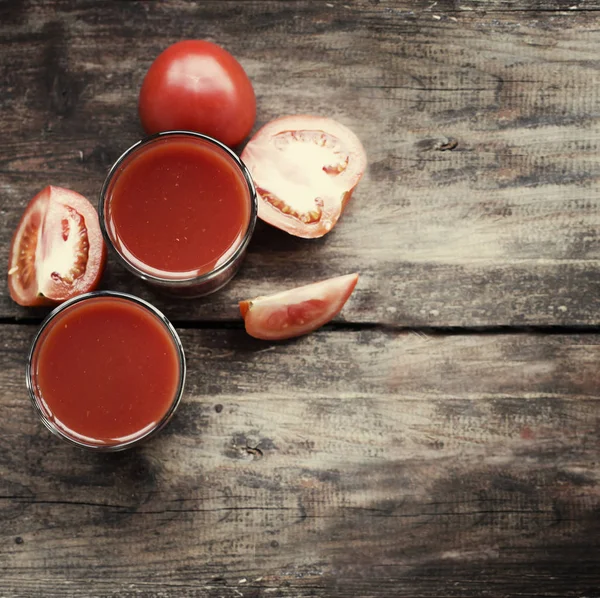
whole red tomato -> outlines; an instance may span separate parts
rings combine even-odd
[[[238,145],[250,132],[255,122],[256,102],[253,87],[243,68],[233,56],[218,45],[206,41],[189,40],[176,43],[164,50],[151,65],[143,82],[139,98],[139,113],[144,130],[149,134],[170,130],[189,130],[207,134],[230,146]]]

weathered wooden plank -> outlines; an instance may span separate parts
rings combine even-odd
[[[0,263],[7,263],[8,242],[26,201],[48,182],[69,186],[95,199],[110,163],[142,134],[136,113],[137,93],[146,68],[162,48],[179,38],[205,37],[222,43],[240,59],[253,80],[259,101],[258,125],[284,113],[307,112],[332,115],[357,130],[370,157],[370,168],[337,229],[320,241],[297,240],[266,226],[259,228],[247,260],[235,283],[210,300],[177,303],[155,297],[111,261],[104,286],[132,291],[152,299],[174,319],[230,319],[237,316],[235,303],[240,299],[355,270],[363,274],[357,293],[341,317],[354,322],[385,322],[398,325],[596,324],[600,293],[598,178],[600,174],[598,109],[600,33],[595,18],[575,10],[562,13],[528,12],[527,8],[568,8],[564,2],[490,2],[497,14],[464,9],[481,7],[481,3],[332,2],[142,2],[50,2],[5,3],[0,24],[0,131]],[[30,314],[11,303],[4,281],[0,286],[0,318]],[[597,4],[580,2],[580,8],[595,8]]]
[[[240,330],[181,330],[190,368],[187,389],[181,408],[162,435],[138,450],[116,455],[91,455],[61,444],[36,421],[23,384],[24,355],[35,330],[31,326],[3,326],[0,353],[0,523],[0,595],[27,596],[44,587],[45,596],[437,596],[592,596],[600,585],[599,556],[600,469],[598,462],[600,419],[598,407],[600,335],[560,336],[517,335],[433,336],[366,331],[318,333],[291,343],[273,345],[252,340]]]

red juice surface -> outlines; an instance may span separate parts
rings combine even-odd
[[[222,149],[210,142],[198,138],[178,136],[170,138],[158,139],[138,148],[123,164],[109,193],[107,224],[114,243],[127,260],[144,272],[160,277],[191,278],[212,271],[229,257],[240,244],[249,225],[250,215],[250,194],[246,180],[239,166]]]
[[[124,299],[113,297],[98,297],[74,304],[52,320],[39,339],[33,365],[33,379],[39,404],[48,419],[68,436],[80,441],[101,445],[114,445],[140,437],[160,423],[177,397],[180,374],[179,352],[173,338],[163,323],[153,314],[141,306]]]

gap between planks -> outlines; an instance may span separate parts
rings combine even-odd
[[[561,336],[559,335],[594,334],[600,334],[600,325],[499,325],[477,326],[412,326],[392,325],[384,323],[342,322],[331,322],[310,334],[326,333],[332,331],[351,331],[378,330],[384,332],[411,334],[422,334],[428,336],[492,335],[516,335],[533,334]],[[185,320],[171,319],[171,323],[175,328],[182,329],[214,330],[243,329],[244,325],[243,320]],[[17,317],[0,317],[0,325],[19,325],[38,326],[43,322],[44,317],[21,318]]]

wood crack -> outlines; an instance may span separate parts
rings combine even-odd
[[[437,326],[433,325],[417,326],[380,322],[349,322],[331,322],[311,334],[321,334],[329,332],[354,331],[364,331],[368,330],[408,334],[412,333],[433,336],[483,335],[511,335],[540,334],[549,335],[600,334],[600,325],[594,324],[556,324],[550,325],[542,324],[518,325],[508,324],[473,326]],[[244,326],[243,321],[233,320],[170,320],[175,328],[186,330],[243,330]],[[10,325],[39,326],[44,318],[23,319],[16,317],[0,318],[0,325]]]
[[[80,501],[56,500],[40,500],[22,496],[0,496],[0,500],[13,501],[26,505],[67,506],[76,506],[116,510],[129,515],[155,515],[185,513],[209,513],[232,512],[260,511],[285,512],[300,512],[301,520],[311,519],[339,518],[341,514],[309,514],[303,505],[296,507],[282,507],[254,506],[246,505],[209,508],[155,509],[147,509],[139,510],[126,505]],[[341,505],[332,509],[339,512],[352,511],[366,513],[373,517],[400,518],[439,517],[443,516],[454,517],[460,517],[476,515],[520,514],[537,515],[554,514],[553,509],[522,509],[516,508],[494,509],[482,509],[466,511],[428,511],[408,513],[396,513],[391,509],[357,506]],[[442,502],[440,503],[426,503],[431,506],[439,504],[455,504]]]

